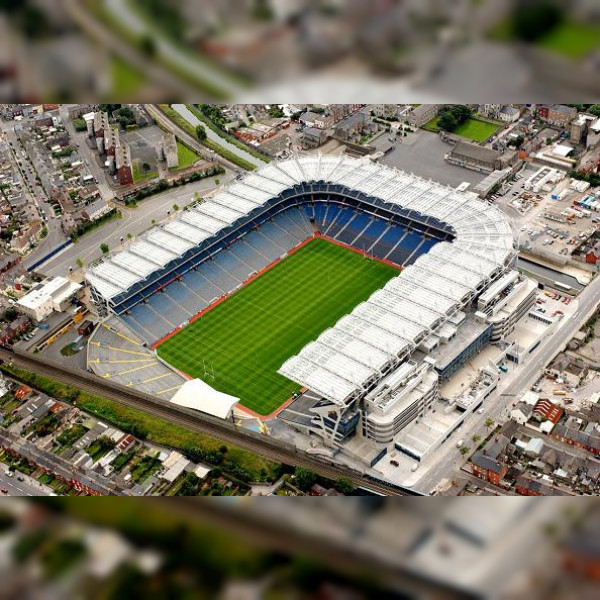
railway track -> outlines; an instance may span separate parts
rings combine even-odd
[[[189,409],[175,405],[155,397],[121,385],[106,381],[90,374],[70,371],[57,362],[40,358],[24,352],[0,349],[0,359],[36,373],[50,377],[60,382],[90,393],[105,397],[126,406],[137,409],[151,415],[161,418],[195,432],[205,434],[224,442],[239,446],[273,461],[308,468],[323,476],[334,480],[342,476],[350,478],[355,485],[379,494],[395,496],[422,496],[419,492],[384,482],[339,464],[330,463],[299,450],[291,445],[264,435],[238,428],[232,423]]]

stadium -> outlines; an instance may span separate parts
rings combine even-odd
[[[497,311],[496,304],[523,284],[515,274],[516,234],[508,217],[476,196],[362,159],[306,153],[243,175],[225,189],[194,204],[88,269],[86,277],[96,309],[104,321],[90,345],[89,366],[95,373],[175,400],[184,380],[198,379],[233,399],[250,414],[279,418],[300,431],[317,435],[331,445],[341,446],[356,434],[384,447],[436,397],[438,380],[447,377],[491,339],[508,331],[507,323],[531,304],[530,292],[508,315]]]

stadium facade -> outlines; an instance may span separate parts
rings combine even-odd
[[[227,188],[150,231],[121,251],[87,270],[86,277],[100,315],[116,314],[151,346],[163,336],[180,327],[220,297],[238,289],[246,279],[308,237],[321,234],[403,267],[402,272],[279,368],[280,373],[309,390],[304,399],[287,408],[283,416],[289,424],[306,433],[319,435],[329,446],[342,447],[352,436],[361,436],[385,448],[439,397],[439,382],[451,376],[487,343],[502,341],[514,327],[515,320],[532,307],[536,295],[515,270],[518,237],[507,215],[473,195],[362,159],[306,154],[268,165],[237,180]]]

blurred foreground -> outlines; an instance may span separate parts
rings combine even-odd
[[[241,501],[149,500],[102,498],[86,502],[76,499],[51,499],[44,502],[13,498],[5,501],[0,510],[0,569],[2,598],[223,598],[227,599],[290,598],[356,599],[379,598],[486,598],[537,599],[598,598],[600,570],[600,506],[595,500],[510,498],[415,499],[351,498],[309,502],[268,498]]]
[[[9,102],[60,102],[108,99],[124,101],[169,102],[176,98],[188,101],[203,99],[257,102],[382,102],[389,102],[400,94],[402,102],[474,99],[520,102],[585,100],[600,90],[600,9],[597,2],[557,0],[454,0],[449,2],[417,0],[200,0],[0,0],[0,98]]]

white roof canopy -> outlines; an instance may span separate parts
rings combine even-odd
[[[171,400],[172,403],[206,413],[226,420],[231,414],[232,409],[240,400],[240,399],[218,391],[200,379],[186,381]]]

